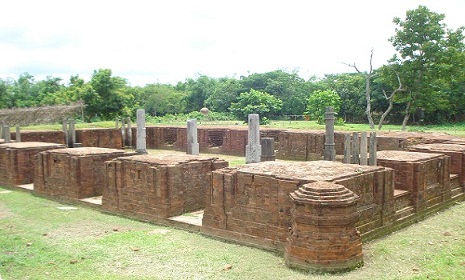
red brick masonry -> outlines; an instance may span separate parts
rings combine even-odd
[[[37,142],[20,142],[16,143],[12,143],[0,144],[0,185],[9,186],[28,184],[32,183],[34,178],[34,166],[36,154],[43,151],[53,149],[65,148],[65,146],[61,144]]]
[[[350,270],[363,264],[362,243],[360,235],[355,226],[359,216],[357,205],[358,196],[343,186],[327,182],[317,182],[304,185],[296,191],[290,194],[293,205],[291,212],[292,225],[288,235],[284,256],[288,266],[301,269],[325,272],[336,272]]]
[[[211,182],[211,171],[228,166],[228,162],[216,158],[188,155],[171,155],[163,156],[137,155],[128,157],[121,157],[106,163],[106,179],[102,202],[102,207],[106,210],[152,221],[156,221],[165,218],[205,208],[206,191]]]
[[[352,191],[360,197],[358,208],[361,215],[357,225],[361,232],[368,232],[383,224],[383,204],[392,203],[393,195],[392,170],[388,168],[380,167],[352,165],[326,161],[312,161],[310,162],[264,162],[242,166],[237,168],[220,169],[213,172],[211,188],[207,193],[208,199],[203,219],[203,226],[212,233],[236,239],[243,239],[266,247],[282,249],[287,237],[288,229],[291,225],[291,217],[290,213],[293,203],[288,195],[305,184],[320,181],[333,182],[344,186]],[[394,209],[388,209],[392,213]]]
[[[105,169],[105,162],[125,154],[123,150],[84,147],[86,148],[69,148],[57,150],[50,150],[42,152],[37,155],[34,183],[34,191],[44,195],[60,197],[71,199],[80,199],[102,195],[102,189],[104,185]]]

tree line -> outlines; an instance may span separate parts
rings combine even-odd
[[[290,115],[307,115],[314,119],[321,119],[321,108],[330,105],[335,107],[340,121],[355,123],[369,123],[373,127],[376,122],[380,130],[383,123],[427,123],[460,122],[465,121],[465,51],[464,28],[450,29],[443,23],[445,15],[433,12],[423,5],[416,9],[407,11],[405,18],[394,18],[395,35],[388,39],[397,51],[386,64],[376,69],[372,69],[371,60],[376,51],[366,55],[370,62],[370,69],[359,69],[356,64],[348,64],[348,73],[328,74],[321,78],[302,79],[297,72],[278,70],[265,73],[254,73],[247,76],[214,78],[202,74],[174,85],[157,83],[131,87],[126,79],[112,75],[111,69],[99,69],[94,71],[90,81],[86,82],[77,75],[64,82],[61,78],[49,76],[45,80],[35,81],[35,77],[25,72],[16,79],[0,79],[0,108],[15,108],[62,104],[68,104],[81,100],[85,102],[85,121],[113,119],[118,116],[134,116],[136,108],[144,108],[149,115],[159,116],[197,111],[204,107],[214,112],[229,114],[243,120],[248,113],[259,113],[265,120],[279,118]]]

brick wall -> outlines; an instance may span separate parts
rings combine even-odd
[[[58,150],[51,150],[42,152],[37,155],[34,182],[34,191],[44,195],[60,197],[71,199],[80,199],[102,195],[102,189],[104,184],[105,168],[105,162],[114,158],[122,156],[125,154],[122,150],[99,148],[92,148],[86,147],[84,148],[69,148]]]
[[[106,210],[153,221],[205,208],[206,188],[210,185],[211,177],[211,171],[220,168],[225,167],[229,164],[221,159],[187,155],[154,156],[146,155],[138,155],[127,157],[121,157],[106,163],[106,179],[103,194],[102,207]]]
[[[46,150],[64,148],[63,144],[36,142],[20,142],[16,143],[0,144],[0,185],[9,186],[28,184],[32,183],[34,178],[34,171],[35,157],[38,153]]]
[[[248,130],[244,129],[227,129],[224,135],[223,144],[220,149],[222,153],[241,156],[245,156],[245,146],[247,145],[248,137]]]
[[[361,219],[357,226],[362,232],[367,232],[382,224],[382,207],[376,203],[382,204],[385,198],[385,193],[393,193],[392,176],[392,170],[379,167],[358,166],[355,170],[353,165],[345,165],[341,163],[325,161],[314,161],[310,162],[264,162],[237,168],[222,169],[213,172],[212,184],[208,196],[203,221],[203,227],[221,230],[221,234],[233,238],[239,233],[243,236],[248,236],[257,242],[265,243],[270,242],[279,248],[285,242],[288,229],[291,225],[290,212],[292,205],[289,194],[296,190],[304,184],[319,181],[328,181],[343,185],[355,193],[360,197],[358,208],[361,213]]]
[[[117,149],[121,149],[123,146],[121,134],[121,129],[86,129],[84,130],[76,130],[76,141],[82,144],[83,147],[96,147]],[[133,137],[135,138],[135,133]]]
[[[44,142],[49,143],[66,144],[65,141],[65,133],[62,131],[21,131],[21,141],[24,142]],[[11,132],[11,138],[12,140],[16,140],[16,134],[15,132]]]
[[[454,174],[458,174],[460,179],[460,183],[465,186],[465,146],[457,144],[444,144],[440,143],[438,144],[427,144],[415,145],[408,148],[410,151],[414,151],[428,153],[439,153],[444,154],[451,157],[450,172]]]

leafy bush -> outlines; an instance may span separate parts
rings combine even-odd
[[[308,115],[318,120],[316,121],[320,124],[322,124],[324,120],[324,114],[327,106],[333,107],[334,111],[337,112],[339,111],[341,103],[341,99],[335,91],[331,90],[327,90],[323,91],[322,90],[314,91],[308,99],[306,112],[303,114]]]
[[[248,121],[248,114],[259,114],[260,122],[261,124],[265,124],[263,122],[274,116],[279,112],[282,107],[282,101],[271,95],[265,92],[262,92],[252,89],[248,92],[241,93],[236,103],[232,103],[229,109],[234,116],[241,120]]]

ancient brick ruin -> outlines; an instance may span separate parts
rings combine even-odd
[[[21,132],[22,141],[35,140],[48,141],[56,144],[11,143],[0,145],[0,185],[10,186],[34,181],[34,192],[46,196],[74,201],[87,197],[102,196],[102,210],[163,224],[173,216],[204,209],[203,224],[195,229],[209,235],[283,252],[288,266],[309,270],[324,271],[341,271],[353,268],[363,263],[361,241],[382,236],[465,198],[465,141],[443,134],[411,133],[382,133],[377,136],[378,166],[368,166],[322,161],[325,138],[323,131],[305,131],[270,129],[260,129],[260,136],[274,138],[277,161],[256,163],[227,169],[227,162],[220,159],[191,156],[172,156],[168,157],[141,155],[124,152],[121,129],[94,129],[89,130],[76,130],[76,141],[87,148],[64,149],[65,135],[63,131],[43,132]],[[198,128],[198,141],[201,153],[206,151],[244,156],[247,143],[247,130],[239,127],[202,128]],[[146,127],[147,148],[186,150],[187,134],[185,127],[157,127]],[[342,156],[345,132],[335,132],[335,151]]]
[[[85,147],[83,148],[70,148],[44,151],[37,154],[35,168],[34,187],[34,191],[40,194],[55,197],[74,199],[80,199],[102,195],[102,189],[104,185],[105,171],[105,162],[125,154],[123,150],[101,148]]]
[[[226,236],[233,239],[240,238],[247,238],[251,242],[273,249],[283,250],[289,228],[292,224],[291,209],[293,204],[289,195],[308,183],[319,182],[330,182],[342,185],[360,197],[357,207],[360,217],[357,222],[358,229],[363,233],[367,233],[383,225],[385,216],[393,215],[394,211],[391,207],[385,207],[389,204],[393,205],[393,197],[392,170],[382,167],[351,165],[327,161],[312,161],[308,162],[265,162],[243,166],[236,168],[221,169],[213,172],[212,183],[209,195],[209,199],[203,217],[204,231]]]
[[[103,191],[102,208],[108,211],[151,221],[154,221],[191,212],[205,208],[205,198],[206,188],[210,185],[211,177],[211,171],[228,166],[226,161],[215,158],[188,155],[164,156],[136,155],[127,157],[122,157],[106,162],[105,186]]]
[[[66,147],[62,144],[39,142],[20,142],[16,143],[10,143],[0,144],[0,185],[7,186],[13,186],[33,183],[34,179],[34,175],[35,155],[40,152],[52,149],[58,149]]]
[[[284,254],[285,259],[288,266],[304,270],[331,272],[338,272],[353,269],[363,264],[362,241],[355,225],[359,218],[359,213],[356,208],[359,197],[344,186],[327,182],[321,181],[304,185],[290,195],[293,205],[291,212],[292,224],[288,233]]]

